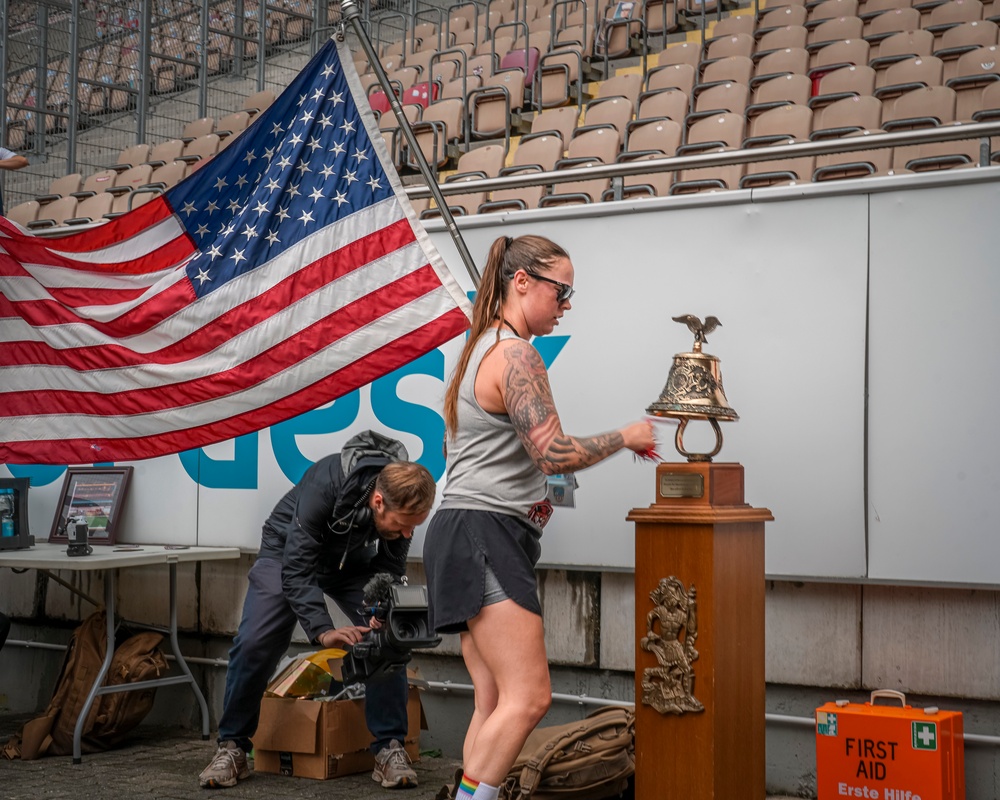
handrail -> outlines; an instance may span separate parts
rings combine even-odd
[[[681,170],[733,165],[762,161],[809,157],[821,155],[996,136],[1000,135],[1000,122],[987,122],[909,131],[875,134],[838,139],[770,146],[762,148],[737,149],[691,156],[667,157],[642,161],[601,165],[570,170],[533,173],[527,176],[511,176],[474,180],[455,185],[442,185],[439,190],[445,195],[519,188],[531,186],[576,182],[592,179],[612,178]],[[412,198],[424,198],[432,196],[430,190],[420,185],[407,186],[407,194]]]

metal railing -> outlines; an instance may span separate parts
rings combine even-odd
[[[787,159],[791,159],[960,140],[981,139],[980,166],[990,165],[990,137],[1000,136],[1000,121],[858,136],[839,139],[769,146],[764,148],[737,149],[687,156],[671,157],[545,172],[534,172],[530,174],[464,181],[456,184],[445,184],[440,187],[442,195],[449,195],[560,184],[607,178],[621,185],[623,177]],[[425,186],[411,185],[405,189],[411,198],[427,198],[432,194]]]

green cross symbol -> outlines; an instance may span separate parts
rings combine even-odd
[[[912,724],[912,748],[919,750],[924,750],[937,751],[937,725],[933,722],[918,722],[914,721]]]

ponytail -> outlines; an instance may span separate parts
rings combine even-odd
[[[498,237],[491,246],[473,308],[471,327],[453,376],[446,392],[444,406],[446,427],[449,435],[455,435],[458,423],[458,394],[459,386],[467,370],[474,346],[494,321],[504,322],[503,307],[508,295],[509,284],[518,270],[535,271],[546,271],[556,258],[568,258],[568,254],[558,245],[544,237],[532,235],[517,237]],[[496,338],[499,342],[500,332],[498,325]]]

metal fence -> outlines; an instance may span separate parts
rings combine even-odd
[[[0,30],[7,32],[0,42],[0,142],[29,158],[29,168],[4,174],[6,208],[45,192],[53,179],[72,173],[91,174],[115,163],[123,149],[142,143],[153,145],[182,137],[188,123],[210,117],[220,124],[258,90],[280,93],[339,19],[339,4],[301,0],[30,0],[23,2],[0,1]]]

